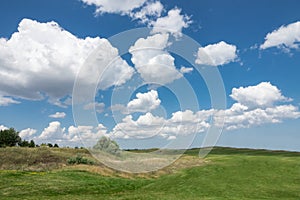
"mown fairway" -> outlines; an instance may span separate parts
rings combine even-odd
[[[189,168],[177,170],[177,172],[163,175],[157,178],[145,175],[146,178],[137,177],[123,178],[117,172],[104,176],[99,173],[84,170],[84,167],[78,168],[74,168],[64,167],[48,171],[38,171],[4,170],[0,171],[0,199],[300,199],[300,153],[284,152],[275,152],[260,150],[232,149],[228,148],[217,148],[206,158],[206,162],[201,166],[196,166]],[[198,150],[189,150],[185,156],[192,156],[196,159]]]

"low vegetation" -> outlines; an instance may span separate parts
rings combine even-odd
[[[78,154],[76,157],[72,157],[68,159],[67,158],[67,163],[73,165],[78,164],[76,165],[81,164],[86,164],[93,165],[95,162],[91,160],[89,160],[89,159],[82,156],[83,155]]]
[[[104,166],[94,160],[94,165],[68,165],[67,160],[78,155],[88,159],[93,159],[85,149],[52,148],[23,148],[14,147],[0,149],[1,160],[0,183],[0,199],[17,199],[21,198],[30,199],[273,199],[300,199],[300,153],[294,152],[256,150],[223,148],[215,148],[204,160],[198,157],[199,149],[188,150],[180,159],[170,166],[158,172],[147,174],[140,174],[132,175],[115,171]],[[43,170],[34,168],[8,170],[7,166],[34,166],[38,163],[56,163],[60,167]]]
[[[88,150],[84,149],[60,148],[51,148],[44,146],[43,147],[29,148],[12,147],[8,148],[0,148],[0,170],[11,170],[34,171],[48,171],[61,168],[68,165],[68,159],[76,158],[77,155],[80,155],[81,157],[88,158],[90,162],[94,161]]]

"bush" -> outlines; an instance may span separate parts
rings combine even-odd
[[[32,140],[29,142],[25,140],[22,140],[18,142],[18,146],[23,147],[27,147],[34,148],[35,146],[35,144],[33,140]]]
[[[67,163],[71,165],[78,164],[86,164],[93,165],[94,163],[94,162],[88,159],[81,156],[82,155],[77,155],[76,157],[72,157],[67,160]]]
[[[93,148],[93,149],[98,150],[99,150],[115,155],[119,155],[120,153],[120,149],[118,144],[114,141],[107,137],[103,136],[96,144]]]
[[[29,142],[25,140],[20,140],[22,141],[18,142],[18,146],[23,147],[28,147],[29,146]]]
[[[32,139],[29,143],[29,147],[32,148],[36,147],[35,146],[35,143]]]

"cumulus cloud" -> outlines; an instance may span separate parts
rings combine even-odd
[[[181,9],[175,8],[173,9],[168,11],[168,15],[163,17],[158,18],[156,21],[151,22],[151,25],[153,28],[152,32],[155,33],[170,33],[174,35],[175,37],[179,37],[182,36],[182,29],[184,28],[188,28],[192,21],[191,21],[189,16],[181,14]]]
[[[92,5],[96,6],[96,14],[113,13],[122,14],[120,15],[130,14],[133,10],[142,6],[147,0],[113,0],[115,1],[107,0],[80,0],[84,3],[88,5]]]
[[[300,117],[300,113],[298,107],[290,104],[279,104],[291,99],[282,96],[280,90],[266,81],[255,86],[242,87],[238,89],[234,88],[230,96],[237,101],[230,108],[223,110],[216,110],[212,109],[208,110],[202,110],[195,112],[190,110],[180,111],[173,113],[171,118],[167,119],[161,117],[155,116],[149,112],[141,116],[135,121],[131,115],[124,117],[122,121],[115,126],[109,135],[114,138],[123,138],[127,139],[132,138],[147,138],[155,136],[171,140],[179,136],[183,136],[191,134],[202,133],[208,130],[212,123],[218,127],[223,128],[226,130],[233,130],[258,126],[269,123],[280,123],[284,120],[289,119],[296,119]]]
[[[170,134],[175,136],[182,135],[186,135],[205,132],[210,126],[209,122],[210,118],[210,117],[213,113],[213,110],[203,110],[195,112],[194,112],[190,110],[186,110],[184,111],[178,111],[174,113],[173,113],[171,118],[167,120],[166,125],[163,130],[165,131],[165,134]]]
[[[95,72],[90,71],[85,73],[80,77],[85,84],[90,84],[90,76],[101,73],[111,60],[115,60],[114,66],[110,67],[103,79],[103,83],[102,89],[115,85],[119,85],[123,83],[131,77],[133,73],[133,69],[123,60],[118,55],[118,50],[111,45],[108,40],[97,37],[93,38],[88,37],[83,39],[77,37],[62,28],[55,22],[42,23],[28,19],[23,19],[19,24],[17,32],[13,33],[10,39],[0,38],[0,76],[1,80],[7,80],[0,83],[0,91],[2,104],[13,103],[19,103],[11,98],[16,98],[34,100],[40,100],[47,97],[52,104],[61,105],[64,103],[59,100],[71,94],[75,78],[78,71],[91,53],[96,51],[101,60],[95,60],[95,63],[89,63],[89,66],[94,64]]]
[[[106,135],[107,131],[105,127],[101,124],[100,123],[97,127],[89,126],[71,126],[68,128],[62,127],[60,122],[56,121],[54,121],[49,123],[48,128],[47,126],[39,136],[34,138],[34,140],[40,143],[48,143],[48,142],[60,144],[58,145],[63,146],[81,146],[85,145],[89,147],[94,145],[102,136]]]
[[[152,18],[156,18],[160,17],[162,12],[164,8],[161,2],[157,1],[155,2],[148,2],[140,11],[136,12],[134,12],[130,13],[130,16],[134,19],[142,20],[140,21],[143,23],[150,23]]]
[[[32,139],[32,137],[37,131],[37,130],[29,128],[28,128],[26,129],[25,129],[19,132],[19,136],[23,139],[29,140],[27,139]]]
[[[152,90],[146,93],[137,93],[136,95],[136,99],[134,99],[127,104],[127,106],[128,112],[132,113],[133,112],[147,112],[155,109],[160,105],[161,101],[158,97],[158,92],[154,90]]]
[[[57,121],[54,121],[49,123],[49,126],[44,129],[38,138],[43,140],[50,139],[58,140],[63,138],[65,132],[65,128],[63,128],[61,127],[61,123]]]
[[[173,82],[173,81],[182,77],[182,73],[178,72],[175,66],[174,61],[175,60],[169,53],[164,50],[168,46],[169,34],[156,34],[145,38],[141,38],[136,41],[134,45],[130,47],[129,51],[132,55],[132,60],[138,73],[140,74],[144,81],[149,82],[157,83],[162,85]]]
[[[192,21],[188,15],[181,14],[181,9],[177,8],[174,8],[168,11],[166,16],[161,16],[164,10],[164,6],[162,4],[159,0],[154,1],[140,0],[116,0],[112,1],[106,0],[81,0],[84,4],[97,7],[95,13],[98,14],[111,13],[123,15],[127,15],[133,19],[145,24],[152,28],[152,33],[170,33],[178,38],[182,35],[182,28],[188,28]]]
[[[0,125],[0,130],[5,130],[9,129],[9,128],[3,125]]]
[[[222,110],[211,109],[195,111],[189,110],[179,111],[172,113],[171,117],[167,118],[156,116],[150,112],[151,108],[154,109],[161,104],[157,93],[154,89],[146,93],[138,93],[135,98],[126,105],[136,112],[145,112],[136,118],[132,115],[128,114],[110,130],[100,123],[98,127],[86,126],[71,126],[68,128],[61,127],[60,122],[56,121],[50,123],[48,127],[44,129],[41,135],[36,138],[38,142],[52,141],[64,145],[81,145],[80,140],[84,141],[87,146],[91,146],[103,135],[116,139],[120,138],[125,139],[144,139],[152,137],[157,137],[168,140],[173,140],[181,136],[186,136],[192,134],[204,133],[213,125],[228,131],[244,128],[249,128],[266,124],[280,123],[285,120],[290,119],[296,119],[300,118],[300,113],[298,107],[288,103],[291,99],[283,96],[277,87],[268,82],[263,82],[257,85],[245,87],[233,88],[230,96],[236,101],[230,108]],[[149,108],[148,112],[144,107]],[[5,127],[0,125],[0,129]],[[28,128],[27,132],[31,131]]]
[[[279,106],[263,108],[248,109],[235,110],[232,108],[223,111],[219,111],[215,114],[214,118],[217,125],[221,125],[220,121],[224,121],[224,130],[233,130],[243,128],[248,128],[265,124],[270,123],[279,123],[287,119],[296,119],[300,117],[300,113],[297,107],[290,105],[279,105]]]
[[[195,61],[196,64],[214,66],[218,66],[227,64],[231,62],[234,62],[238,58],[237,53],[237,48],[235,45],[227,44],[226,42],[222,41],[220,42],[215,44],[211,44],[204,47],[202,47],[198,49],[197,57]]]
[[[126,139],[139,138],[141,139],[156,136],[167,139],[174,139],[178,136],[181,136],[198,133],[201,133],[205,131],[209,128],[208,118],[207,117],[204,121],[203,117],[199,117],[199,113],[194,113],[189,110],[185,111],[179,111],[173,114],[173,117],[169,119],[165,119],[161,117],[154,116],[149,112],[144,115],[141,115],[137,120],[133,120],[133,117],[130,115],[126,116],[121,122],[117,124],[109,134],[110,137],[115,138],[122,138]],[[177,120],[179,116],[180,120]],[[190,118],[184,118],[188,116]]]
[[[300,36],[300,21],[294,23],[292,23],[285,26],[281,26],[279,29],[275,30],[272,32],[267,34],[265,38],[265,42],[260,46],[260,49],[265,49],[273,47],[282,48],[294,49],[298,49],[299,48]]]
[[[224,124],[224,128],[227,130],[231,130],[243,128],[247,128],[264,124],[269,123],[279,123],[286,119],[296,119],[300,117],[300,113],[297,107],[293,105],[289,104],[282,104],[293,100],[282,95],[280,90],[275,86],[268,82],[263,82],[258,85],[238,88],[233,88],[230,97],[231,97],[238,102],[234,104],[233,103],[232,107],[226,110],[220,110],[215,112],[214,118],[215,122],[218,126],[222,126],[223,119],[225,119]]]
[[[57,112],[54,114],[49,115],[50,118],[65,118],[66,114],[67,113],[61,112]]]
[[[129,115],[125,117],[122,121],[123,122],[118,123],[109,134],[110,137],[115,138],[122,138],[126,139],[131,138],[147,138],[155,136],[159,134],[165,121],[164,118],[160,117],[154,116],[150,113],[146,113],[145,115],[141,115],[136,121],[134,121],[132,115]]]
[[[276,103],[278,102],[287,101],[291,101],[292,99],[285,97],[282,95],[280,90],[269,82],[261,82],[260,84],[253,86],[234,88],[232,90],[232,94],[229,96],[232,98],[243,105],[251,107],[266,107],[271,106]]]
[[[158,92],[155,90],[151,90],[151,91],[144,93],[138,93],[136,94],[136,98],[129,101],[127,105],[119,104],[112,105],[110,108],[112,111],[119,111],[123,114],[128,114],[137,112],[144,113],[149,112],[152,110],[154,110],[160,105],[161,101],[158,96]]]
[[[66,134],[66,137],[70,142],[75,143],[83,142],[84,145],[91,146],[95,144],[102,136],[107,136],[107,129],[101,124],[100,123],[97,127],[87,126],[80,126],[76,127],[74,126],[70,126],[68,129],[68,134]]]

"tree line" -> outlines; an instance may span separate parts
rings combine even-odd
[[[48,147],[52,148],[52,147],[56,148],[60,147],[56,144],[47,143],[43,143],[40,145],[36,145],[34,141],[32,140],[28,141],[23,139],[19,136],[19,132],[18,132],[13,128],[9,128],[11,129],[0,130],[0,148],[7,147],[12,147],[16,146],[23,147],[31,147],[29,148],[38,147]],[[98,141],[93,147],[94,150],[98,150],[115,155],[120,155],[120,148],[116,141],[110,139],[110,138],[103,136]],[[77,148],[79,147],[75,147],[75,149]]]
[[[0,148],[7,147],[19,146],[22,147],[28,147],[32,148],[35,147],[39,147],[39,145],[36,145],[34,141],[33,140],[27,141],[28,140],[24,140],[19,136],[19,132],[18,132],[13,128],[9,128],[11,129],[0,130]],[[51,143],[47,143],[47,144],[44,143],[40,145],[42,146],[55,147],[60,147],[56,144],[52,145]]]

